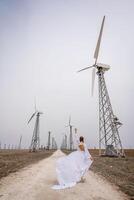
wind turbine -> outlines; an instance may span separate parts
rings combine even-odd
[[[50,150],[51,144],[51,132],[49,130],[48,135],[48,137],[47,150]]]
[[[57,149],[57,144],[55,138],[56,137],[52,137],[52,149],[55,150]]]
[[[64,134],[61,145],[61,149],[67,149],[67,136],[68,135]]]
[[[19,149],[21,149],[22,138],[22,134],[20,137],[18,148]]]
[[[39,131],[39,119],[41,114],[43,114],[43,113],[38,111],[36,108],[36,103],[35,106],[35,111],[30,118],[28,122],[29,125],[30,121],[34,118],[35,115],[36,117],[35,124],[33,132],[33,134],[30,147],[30,152],[34,152],[38,150],[40,146],[40,142]]]
[[[69,124],[65,127],[69,127],[70,132],[69,143],[69,149],[72,150],[73,150],[73,140],[72,131],[73,125],[71,125],[71,115],[69,118]]]
[[[105,19],[105,15],[103,18],[101,27],[94,55],[95,63],[91,66],[89,66],[78,71],[79,72],[92,68],[92,96],[94,91],[95,74],[99,75],[98,76],[99,97],[99,155],[112,156],[124,156],[124,153],[118,130],[122,123],[119,122],[118,118],[114,115],[112,107],[109,96],[104,77],[104,73],[110,69],[110,65],[100,63],[96,62],[98,61],[99,52],[101,41],[103,30]],[[106,149],[103,152],[102,149]]]
[[[64,139],[65,143],[64,141],[65,145],[65,149],[67,149],[67,135],[65,133]]]

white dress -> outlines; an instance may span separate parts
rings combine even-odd
[[[82,176],[87,172],[89,168],[92,163],[92,161],[90,158],[91,156],[87,148],[85,143],[83,143],[84,147],[85,150],[83,151],[80,150],[79,145],[80,142],[78,142],[79,140],[77,139],[77,151],[75,151],[66,156],[64,156],[58,159],[56,164],[56,168],[57,178],[59,185],[55,185],[51,188],[54,189],[63,189],[75,186],[77,182],[79,182],[80,181]]]

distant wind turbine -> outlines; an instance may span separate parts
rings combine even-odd
[[[36,117],[35,124],[33,132],[33,134],[30,147],[30,151],[34,152],[38,150],[40,146],[40,142],[39,131],[39,123],[40,115],[44,113],[38,111],[36,108],[36,103],[35,106],[35,111],[30,118],[28,122],[29,125],[30,121],[34,118],[35,115]]]
[[[71,123],[71,115],[69,118],[69,124],[65,127],[69,127],[70,133],[69,141],[69,145],[70,147],[69,146],[70,150],[73,150],[73,140],[72,131],[73,125]]]

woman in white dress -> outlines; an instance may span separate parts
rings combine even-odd
[[[75,151],[66,156],[64,156],[58,159],[56,165],[57,163],[56,168],[57,178],[59,185],[55,185],[51,188],[56,189],[63,189],[75,186],[77,182],[83,181],[83,177],[88,170],[90,166],[92,163],[92,157],[89,152],[85,143],[84,142],[84,138],[82,135],[79,139],[75,131],[75,135],[77,146],[77,151]]]

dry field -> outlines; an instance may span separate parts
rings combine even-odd
[[[85,182],[80,182],[74,187],[63,190],[53,190],[52,187],[53,185],[57,184],[57,177],[55,168],[56,166],[57,159],[66,155],[58,149],[53,155],[34,164],[29,165],[29,166],[22,169],[17,172],[13,173],[8,176],[1,179],[0,184],[0,199],[3,200],[83,200],[129,200],[129,198],[116,187],[103,178],[96,174],[91,170],[87,173]]]
[[[47,151],[42,151],[34,153],[29,153],[28,150],[0,150],[0,178],[1,178],[8,175],[8,174],[12,172],[16,172],[19,169],[24,167],[28,165],[36,162],[42,159],[49,157],[55,151],[51,150]]]
[[[126,158],[118,158],[100,157],[98,155],[98,149],[91,149],[89,150],[94,159],[94,161],[91,167],[91,170],[96,173],[105,178],[112,183],[118,186],[121,190],[122,191],[128,195],[130,195],[129,196],[131,200],[134,199],[134,149],[127,149],[125,150]],[[71,151],[63,151],[68,154]]]
[[[97,174],[98,174],[117,186],[119,186],[120,190],[129,195],[130,199],[134,199],[134,150],[130,149],[125,150],[126,156],[126,158],[117,158],[99,157],[98,154],[98,150],[96,149],[90,149],[90,153],[91,153],[94,159],[93,165],[91,166],[91,170]],[[8,175],[9,173],[18,171],[18,169],[22,168],[28,165],[39,161],[40,160],[50,156],[55,151],[44,151],[36,153],[29,153],[29,152],[25,150],[21,151],[11,150],[2,150],[4,151],[0,151],[0,178]],[[67,154],[71,152],[69,151],[63,151]]]

